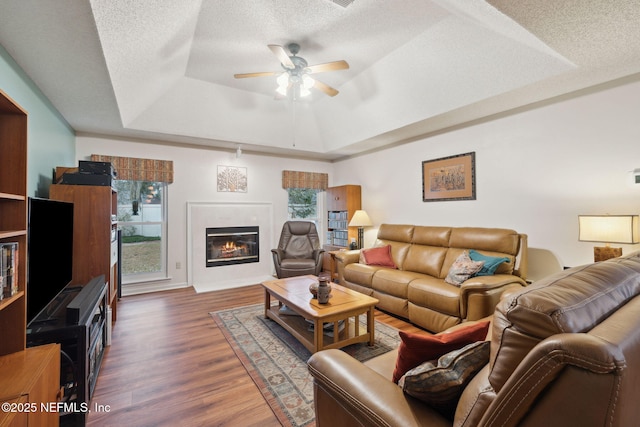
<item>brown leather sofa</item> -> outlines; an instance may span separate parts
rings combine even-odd
[[[545,426],[618,427],[638,425],[640,418],[640,296],[640,251],[627,256],[562,271],[506,296],[496,307],[490,330],[490,360],[466,386],[458,402],[453,420],[448,419],[425,403],[407,396],[398,385],[388,379],[395,364],[394,354],[383,355],[365,365],[338,350],[327,350],[316,353],[309,360],[309,369],[313,376],[317,426],[347,426]]]
[[[392,258],[398,269],[360,263],[360,251],[343,251],[335,254],[340,284],[349,288],[379,299],[378,308],[402,317],[419,326],[433,332],[439,332],[466,320],[475,320],[491,315],[502,293],[508,289],[526,286],[527,252],[527,236],[508,229],[463,227],[459,228],[387,224],[382,224],[379,229],[375,246],[391,245]],[[457,286],[448,283],[444,280],[457,257],[463,252],[470,249],[476,250],[484,255],[509,258],[509,262],[500,265],[494,275],[473,277]]]

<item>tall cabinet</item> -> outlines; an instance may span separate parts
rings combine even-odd
[[[53,184],[50,188],[50,198],[56,200],[74,202],[73,274],[72,283],[83,285],[98,276],[103,275],[108,282],[108,301],[112,314],[112,320],[116,321],[117,311],[118,278],[117,271],[118,256],[117,233],[117,192],[109,186]]]
[[[331,187],[326,190],[327,218],[327,246],[339,249],[348,247],[352,239],[357,239],[357,227],[347,227],[356,210],[361,210],[361,187],[358,185],[344,185],[342,186]]]
[[[323,270],[331,273],[334,278],[336,277],[334,258],[332,252],[347,248],[352,240],[357,240],[357,227],[349,227],[348,225],[356,210],[361,210],[361,186],[357,185],[343,185],[341,186],[331,187],[326,190],[326,206],[327,212],[326,217],[327,223],[326,238],[327,242],[324,246],[325,252],[325,256],[323,262]]]
[[[15,250],[4,254],[3,282],[5,292],[1,292],[0,307],[0,402],[34,405],[56,401],[58,397],[60,366],[60,346],[55,344],[26,349],[26,307],[27,287],[26,283],[27,237],[27,113],[0,89],[0,245]],[[58,426],[58,414],[54,412],[23,412],[0,411],[0,425],[24,426],[29,425]]]

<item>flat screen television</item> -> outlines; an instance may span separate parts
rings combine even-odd
[[[73,273],[73,234],[74,214],[73,203],[40,198],[29,198],[28,214],[27,253],[27,325],[71,282]]]

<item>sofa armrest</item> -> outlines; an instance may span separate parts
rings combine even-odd
[[[425,426],[435,427],[440,426],[451,426],[452,423],[426,404],[406,395],[399,386],[342,351],[335,348],[314,353],[308,361],[308,368],[314,379],[314,396],[316,416],[316,423],[318,427],[328,426],[332,427],[349,426],[396,426],[400,427]]]
[[[493,426],[518,426],[524,419],[533,425],[542,425],[543,420],[548,420],[551,412],[548,405],[538,404],[541,400],[554,403],[554,408],[561,407],[562,411],[553,411],[553,425],[578,425],[582,426],[606,424],[604,420],[611,422],[616,417],[612,408],[618,404],[617,397],[621,392],[619,384],[624,371],[629,371],[628,361],[618,344],[588,333],[566,333],[552,336],[543,341],[531,350],[520,363],[500,390],[482,418],[482,425]],[[619,418],[618,425],[630,425]]]
[[[360,250],[340,250],[335,253],[335,257],[338,262],[346,265],[351,263],[355,263],[359,262]]]
[[[460,295],[460,303],[461,317],[466,320],[477,320],[493,314],[503,292],[514,289],[520,289],[526,286],[526,281],[517,276],[506,274],[499,274],[488,276],[475,276],[462,283]]]
[[[359,262],[360,254],[360,250],[341,250],[336,253],[335,256],[337,270],[338,276],[338,282],[344,286],[344,269],[346,265]]]

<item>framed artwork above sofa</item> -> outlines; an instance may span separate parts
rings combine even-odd
[[[424,161],[422,163],[423,202],[458,200],[476,200],[475,167],[475,152],[461,154],[447,157]]]

